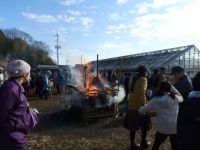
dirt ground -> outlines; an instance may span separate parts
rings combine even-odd
[[[122,127],[123,117],[114,118],[110,117],[111,118],[105,118],[94,120],[87,125],[83,125],[83,124],[76,120],[72,119],[72,117],[68,115],[64,109],[63,101],[63,97],[54,95],[54,97],[47,100],[42,100],[36,97],[30,97],[29,100],[30,105],[38,109],[40,113],[40,122],[36,128],[29,132],[28,139],[28,150],[128,150],[130,146],[129,139],[129,134],[127,130]],[[153,142],[154,134],[153,129],[148,135],[148,140],[152,142],[148,150],[150,150]],[[169,142],[162,145],[161,150],[170,150]],[[136,142],[139,143],[140,139],[140,131],[137,134]]]

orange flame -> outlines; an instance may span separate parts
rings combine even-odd
[[[84,73],[84,77],[86,77],[84,83],[85,81],[84,85],[85,83],[86,94],[89,96],[98,96],[99,94],[99,90],[103,91],[104,90],[105,79],[103,77],[99,72],[98,75],[98,79],[96,77],[91,71],[92,70],[91,67],[92,69],[92,64],[87,64],[86,63],[85,68],[83,75]],[[100,87],[104,89],[102,89],[98,89],[94,83],[92,83],[96,80],[99,80],[97,81],[104,86]]]
[[[94,95],[94,97],[99,95],[99,92],[96,86],[92,85],[91,84],[87,90],[87,95],[93,97]]]

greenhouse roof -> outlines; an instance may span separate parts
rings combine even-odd
[[[147,66],[152,69],[154,68],[158,68],[164,66],[165,66],[170,63],[170,62],[193,48],[194,48],[198,49],[193,45],[186,45],[188,46],[184,46],[166,49],[155,51],[148,52],[144,53],[140,53],[131,55],[124,56],[112,58],[99,60],[99,69],[120,69],[133,69],[137,67],[139,65],[143,64]],[[96,65],[96,61],[92,61],[91,63]]]

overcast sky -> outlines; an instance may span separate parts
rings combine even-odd
[[[52,58],[56,60],[56,52],[55,48],[56,40],[55,34],[59,33],[59,43],[61,47],[59,51],[60,64],[75,64],[81,62],[81,55],[84,63],[85,62],[96,59],[96,54],[98,53],[100,59],[132,54],[143,52],[193,44],[195,44],[200,50],[200,0],[8,0],[4,1],[1,1],[0,10],[0,28],[11,28],[15,27],[32,35],[34,39],[42,41],[49,45],[52,51],[51,54]]]

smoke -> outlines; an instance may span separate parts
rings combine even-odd
[[[81,92],[77,90],[75,86],[73,89],[72,85],[70,88],[69,86],[66,90],[65,94],[63,95],[64,97],[65,105],[69,107],[74,106],[76,106],[82,108],[83,98],[84,100],[84,95],[80,93]]]
[[[123,100],[125,96],[125,91],[123,86],[121,84],[119,87],[118,97],[117,95],[119,104],[121,101],[123,101]]]
[[[96,106],[94,107],[98,108],[105,107],[111,107],[109,106],[117,104],[119,103],[124,99],[125,95],[124,89],[123,86],[116,86],[113,90],[115,91],[111,94],[107,94],[99,96],[96,101]]]
[[[113,90],[116,90],[116,93],[112,94],[104,93],[100,93],[98,97],[96,97],[95,102],[95,108],[102,108],[109,107],[116,104],[120,103],[124,99],[125,95],[125,92],[123,86],[116,86],[117,87]],[[83,102],[86,98],[87,96],[82,93],[77,88],[72,86],[68,86],[68,87],[64,95],[65,105],[68,106],[76,106],[82,108],[83,106]]]
[[[69,84],[74,86],[78,88],[79,89],[83,89],[84,87],[83,82],[84,82],[83,78],[83,74],[79,69],[71,68],[70,67],[69,74],[70,74],[69,77],[70,75]]]
[[[118,85],[118,80],[115,85],[116,86],[111,86],[111,84],[107,81],[105,79],[106,77],[99,74],[99,80],[93,80],[92,85],[95,85],[97,88],[99,93],[97,97],[95,97],[95,108],[109,107],[112,105],[118,104],[119,103],[123,100],[125,96],[125,92],[123,87],[122,85]],[[73,105],[79,107],[83,107],[83,102],[86,98],[88,96],[87,93],[87,88],[86,90],[84,84],[85,80],[84,79],[83,68],[81,65],[78,69],[74,68],[70,68],[69,73],[70,73],[69,77],[70,77],[67,87],[66,91],[64,94],[65,103],[67,106],[71,106]],[[95,69],[94,73],[93,73],[89,71],[89,67],[88,66],[88,71],[89,73],[87,75],[88,79],[86,80],[90,81],[92,80],[88,78],[90,77],[97,77],[94,75],[96,71]],[[111,91],[110,93],[109,91],[108,93],[107,88],[109,89],[110,87]],[[100,85],[103,84],[103,86]]]

